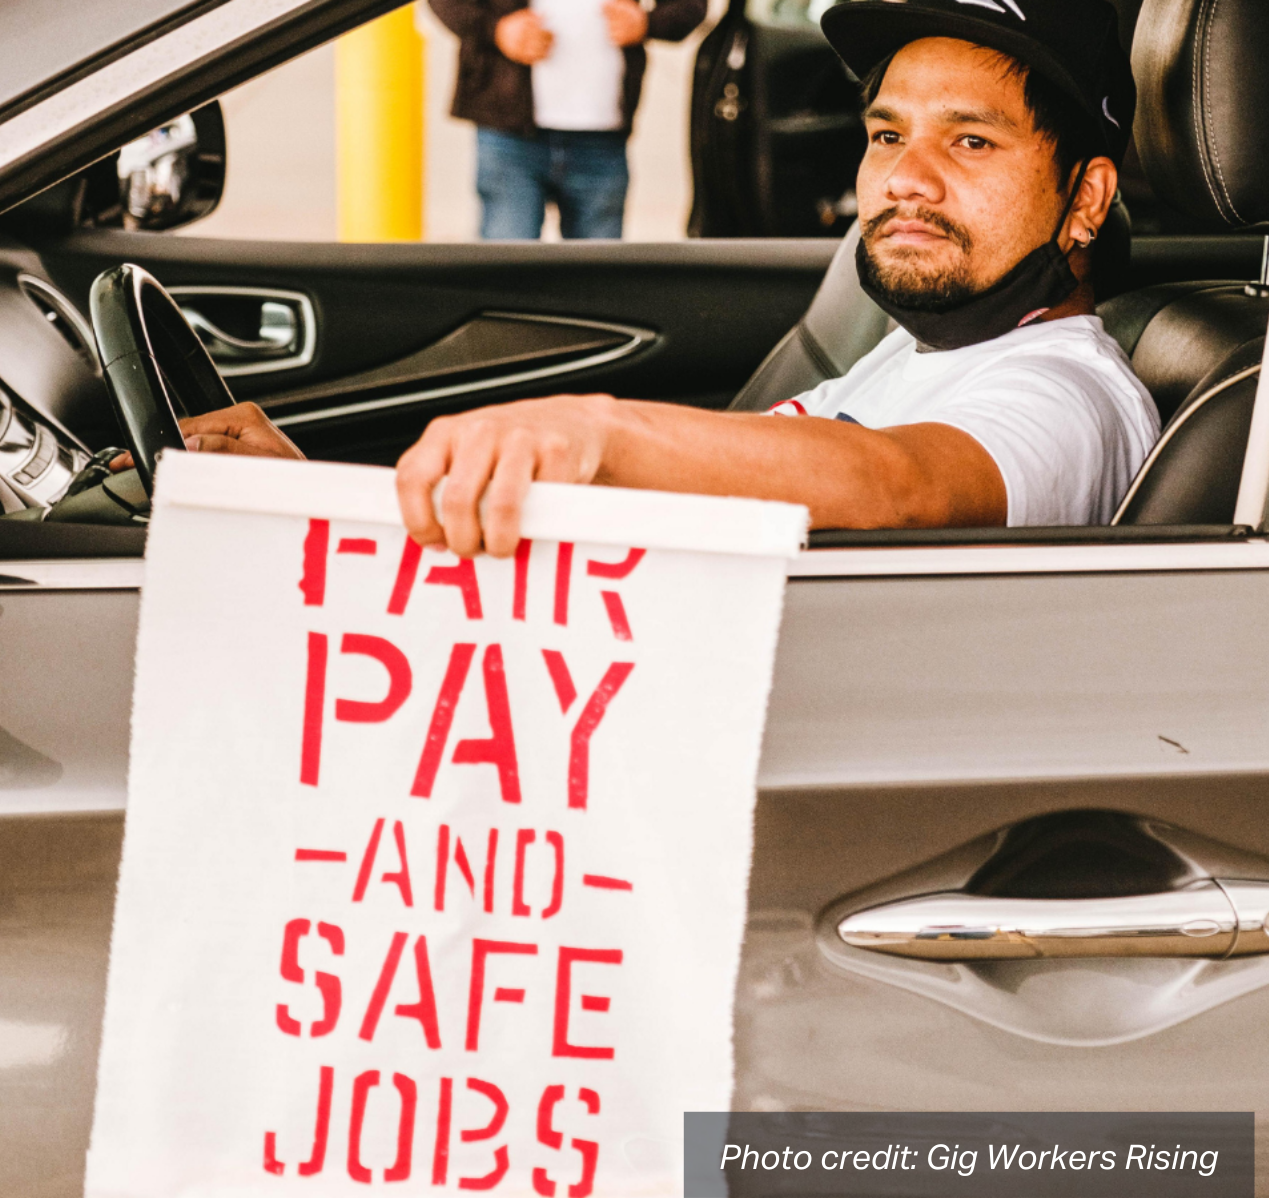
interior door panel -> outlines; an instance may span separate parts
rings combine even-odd
[[[326,458],[391,463],[433,416],[483,404],[559,392],[598,392],[722,409],[765,356],[804,312],[836,247],[827,241],[695,242],[665,245],[614,244],[328,245],[236,242],[95,230],[40,247],[49,278],[85,309],[91,280],[102,270],[128,260],[149,269],[164,285],[195,294],[214,288],[254,288],[303,294],[312,304],[317,333],[312,360],[293,369],[234,375],[228,381],[237,399],[258,401],[288,425],[288,432],[307,453]],[[239,332],[258,340],[259,330],[244,327]]]
[[[317,386],[280,393],[262,404],[278,424],[303,426],[359,414],[411,407],[423,401],[460,398],[478,403],[483,393],[513,386],[539,387],[542,381],[596,367],[636,353],[654,344],[658,336],[653,330],[571,318],[507,312],[482,312],[424,349],[378,368]]]

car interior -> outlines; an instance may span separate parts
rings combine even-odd
[[[231,398],[257,401],[312,458],[391,464],[432,417],[482,404],[561,391],[602,391],[717,409],[758,411],[847,369],[885,335],[888,321],[859,290],[853,264],[854,240],[690,240],[681,244],[319,245],[220,241],[161,232],[209,210],[223,185],[227,152],[218,108],[213,102],[0,216],[0,504],[0,558],[131,557],[143,553],[148,481],[108,476],[109,447],[136,445],[140,419],[112,408],[98,354],[113,321],[152,343],[159,366],[150,391],[173,400],[178,414],[212,410]],[[1203,229],[1224,225],[1228,232],[1131,235],[1132,210],[1119,203],[1098,245],[1098,310],[1160,407],[1164,433],[1108,528],[818,532],[811,546],[1212,539],[1248,536],[1252,525],[1234,521],[1269,313],[1269,257],[1251,228],[1269,217],[1261,164],[1269,133],[1246,50],[1269,40],[1269,9],[1253,0],[1226,5],[1210,20],[1200,0],[1168,8],[1172,23],[1141,21],[1135,31],[1133,57],[1140,95],[1136,150],[1156,198]],[[158,165],[176,155],[186,184],[178,197],[145,191]],[[99,279],[123,263],[137,264],[132,300],[106,297]],[[198,369],[182,382],[182,364],[204,354],[220,373]],[[135,281],[156,279],[168,292]]]

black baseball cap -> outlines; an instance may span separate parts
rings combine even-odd
[[[820,22],[826,37],[853,74],[859,79],[908,43],[927,37],[957,38],[1009,54],[1052,82],[1078,104],[1100,136],[1106,155],[1120,165],[1130,140],[1137,96],[1129,58],[1119,39],[1117,14],[1109,0],[845,0],[826,10]]]

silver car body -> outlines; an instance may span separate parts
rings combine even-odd
[[[1117,809],[1166,822],[1269,859],[1269,829],[1262,817],[1269,768],[1269,629],[1255,617],[1269,602],[1269,541],[1219,545],[929,548],[805,552],[791,570],[762,760],[748,931],[737,995],[737,1109],[1269,1109],[1269,1072],[1256,1030],[1269,1015],[1269,960],[1098,959],[992,964],[940,993],[911,964],[894,958],[863,971],[824,951],[825,914],[836,901],[1024,818],[1072,809]],[[125,794],[132,657],[142,562],[0,563],[0,643],[25,650],[3,657],[0,918],[0,1190],[31,1194],[77,1189],[86,1147]]]

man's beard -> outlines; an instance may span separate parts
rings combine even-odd
[[[915,262],[884,265],[877,260],[871,249],[873,238],[885,224],[900,215],[898,207],[894,206],[865,222],[862,227],[861,252],[857,258],[861,282],[894,306],[920,312],[941,313],[952,311],[973,299],[983,291],[972,282],[964,258],[959,265],[930,274],[924,273]],[[968,256],[974,243],[968,231],[935,211],[923,208],[904,215],[904,219],[917,219],[941,231]]]

